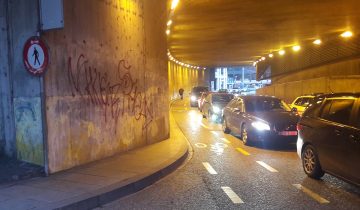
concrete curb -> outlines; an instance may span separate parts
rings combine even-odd
[[[128,184],[124,186],[116,187],[111,187],[114,189],[103,189],[99,194],[95,195],[84,195],[80,197],[74,198],[78,201],[72,201],[69,205],[69,200],[67,204],[63,203],[63,204],[58,203],[56,207],[49,207],[58,210],[75,210],[92,209],[103,205],[123,197],[132,194],[141,190],[153,184],[159,180],[177,169],[187,158],[189,154],[189,150],[185,150],[187,151],[178,159],[171,164],[164,168],[150,175],[132,183]],[[48,207],[45,209],[49,209]]]

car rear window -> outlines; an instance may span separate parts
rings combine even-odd
[[[340,123],[345,125],[349,125],[350,121],[350,117],[352,108],[355,101],[354,99],[329,99],[325,101],[322,111],[321,117],[324,119],[334,122]]]
[[[276,98],[254,98],[256,99],[246,100],[245,103],[245,108],[247,112],[253,112],[272,111],[290,111],[290,109],[286,104],[286,103]]]
[[[214,94],[212,100],[213,98],[213,102],[228,102],[232,100],[233,99],[233,95],[231,94]]]

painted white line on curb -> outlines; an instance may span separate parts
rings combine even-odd
[[[240,204],[244,203],[238,195],[229,187],[221,187],[222,189],[232,201],[235,204]]]
[[[321,204],[326,204],[331,202],[329,201],[312,191],[305,187],[300,184],[293,184],[293,186],[300,190],[315,200]]]
[[[256,162],[271,172],[278,172],[278,171],[267,164],[261,161],[256,161]]]
[[[224,138],[221,138],[221,140],[229,144],[230,143],[231,143],[228,139]]]
[[[207,162],[204,162],[202,163],[207,170],[210,174],[217,174],[217,173],[211,165]]]

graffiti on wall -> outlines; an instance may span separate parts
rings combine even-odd
[[[77,95],[85,99],[93,106],[100,107],[103,112],[105,123],[112,119],[115,123],[116,128],[120,118],[126,114],[134,116],[137,121],[144,118],[143,131],[152,123],[154,117],[153,104],[150,99],[152,96],[140,91],[139,80],[133,78],[130,72],[135,70],[124,60],[120,60],[117,65],[115,73],[110,75],[105,71],[97,69],[97,67],[91,65],[89,59],[87,59],[85,55],[81,54],[73,65],[72,57],[68,58],[67,74],[73,97],[77,96]]]

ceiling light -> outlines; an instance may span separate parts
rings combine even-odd
[[[344,38],[347,38],[352,36],[354,34],[350,31],[347,31],[343,32],[340,36]]]
[[[319,45],[323,42],[319,39],[317,39],[313,41],[313,44],[318,45]]]
[[[281,50],[277,53],[279,53],[279,55],[284,55],[285,54],[285,50]]]
[[[257,61],[253,62],[253,66],[256,66],[257,62],[255,62]]]
[[[261,57],[261,60],[265,60],[266,58],[265,57]]]
[[[292,47],[293,51],[298,51],[302,48],[298,45]]]
[[[179,2],[179,0],[172,0],[171,9],[172,10],[174,10],[177,6]]]
[[[273,54],[271,53],[268,55],[271,59],[273,56]]]
[[[172,20],[170,20],[167,22],[167,26],[170,26],[172,24]]]
[[[168,28],[166,31],[167,36],[168,35],[170,34],[170,30]]]

